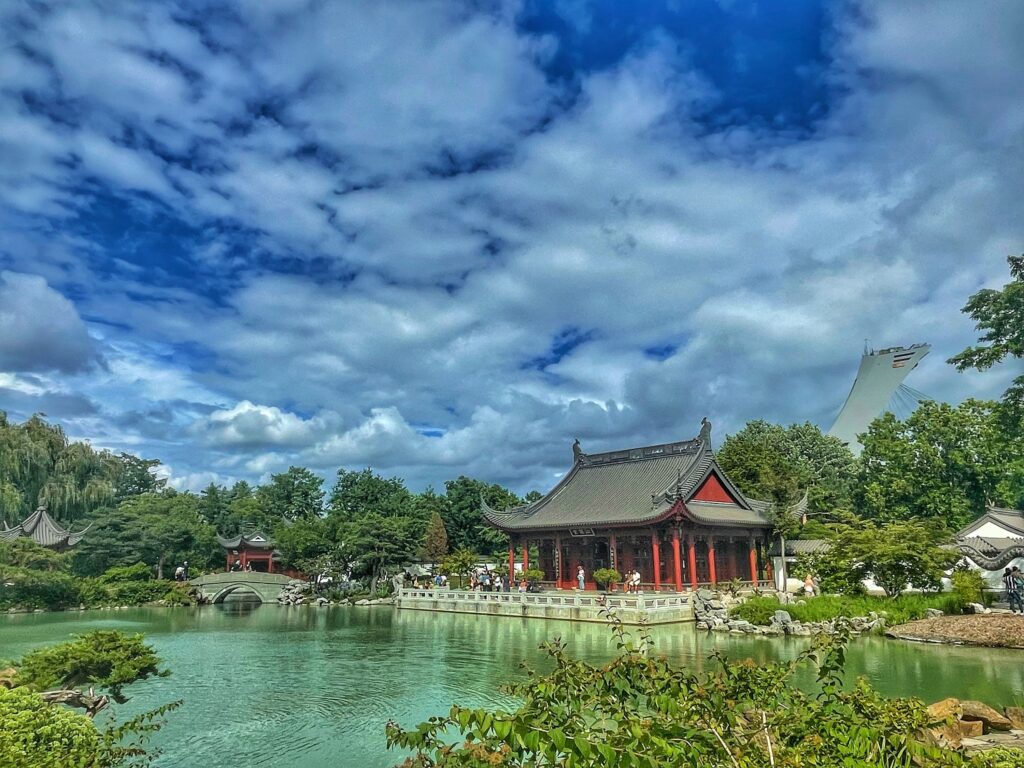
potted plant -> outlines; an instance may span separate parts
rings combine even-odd
[[[617,570],[609,568],[602,568],[594,571],[593,576],[595,581],[599,587],[603,587],[607,591],[614,591],[615,585],[621,582],[622,576]]]
[[[521,577],[527,581],[529,591],[534,592],[538,591],[537,584],[544,579],[545,573],[540,569],[534,568],[530,568],[520,573]]]

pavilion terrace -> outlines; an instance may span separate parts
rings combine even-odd
[[[535,566],[543,571],[548,585],[560,589],[576,588],[577,567],[584,566],[587,590],[597,588],[592,576],[596,569],[639,570],[645,590],[676,591],[738,579],[749,584],[770,580],[766,547],[771,528],[768,503],[745,497],[720,468],[711,449],[711,424],[704,419],[700,436],[691,440],[585,455],[577,442],[573,445],[574,461],[569,473],[546,495],[533,503],[500,511],[483,504],[483,514],[490,524],[510,535],[509,562],[512,568],[520,551],[524,568]],[[535,546],[539,562],[530,563],[530,548]]]

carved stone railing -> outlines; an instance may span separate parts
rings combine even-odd
[[[543,618],[566,618],[589,621],[600,620],[605,610],[610,610],[627,622],[664,619],[683,621],[691,619],[690,595],[682,593],[616,594],[588,591],[502,592],[473,591],[431,587],[427,588],[402,588],[397,595],[397,603],[400,608],[523,616]]]

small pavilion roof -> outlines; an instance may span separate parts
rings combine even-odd
[[[575,461],[570,471],[547,495],[532,503],[500,511],[493,509],[481,499],[483,515],[493,526],[507,531],[586,527],[620,527],[659,522],[677,514],[706,525],[763,528],[770,526],[767,515],[770,504],[746,498],[718,466],[711,447],[710,426],[707,422],[699,437],[695,439],[588,455],[575,448]],[[712,501],[692,498],[713,474],[730,500]]]
[[[1012,535],[1024,537],[1024,510],[1018,510],[1000,507],[989,504],[986,508],[985,513],[957,533],[957,538],[969,538],[979,529],[987,523],[993,523],[1008,531]]]
[[[48,512],[44,506],[39,506],[36,510],[18,525],[0,530],[0,541],[12,541],[22,536],[32,538],[36,543],[46,547],[57,549],[75,546],[89,529],[92,524],[77,532],[72,532],[60,525]]]
[[[239,535],[232,537],[223,537],[218,534],[217,538],[220,545],[225,549],[232,550],[241,549],[256,549],[269,550],[274,548],[273,542],[259,530],[246,535]]]

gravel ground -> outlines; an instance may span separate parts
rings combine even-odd
[[[944,616],[910,622],[893,628],[887,634],[895,638],[921,641],[1024,649],[1024,616],[1005,613],[978,615]]]

